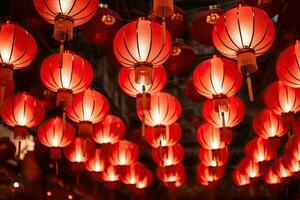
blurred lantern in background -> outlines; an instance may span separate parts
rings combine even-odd
[[[166,166],[168,167],[162,167],[162,166],[157,168],[156,172],[158,177],[162,182],[166,183],[172,188],[176,182],[176,181],[180,180],[185,173],[185,170],[182,164],[180,163],[176,165]]]
[[[172,146],[156,148],[152,148],[151,152],[151,156],[155,163],[160,166],[167,166],[176,165],[180,163],[183,160],[184,156],[184,149],[179,143]]]
[[[275,168],[274,165],[271,165],[263,177],[264,182],[268,184],[280,184],[281,182],[281,178],[278,176]]]
[[[197,174],[197,180],[201,180],[208,183],[217,181],[221,179],[224,175],[225,171],[224,166],[214,167],[208,167],[204,165],[201,163],[200,162],[197,166],[196,170]]]
[[[119,174],[117,172],[117,167],[113,165],[107,165],[104,170],[101,174],[102,179],[106,188],[110,190],[114,190],[118,187],[119,181]]]
[[[152,184],[153,180],[153,176],[152,172],[148,169],[146,169],[145,173],[144,173],[140,176],[138,177],[135,187],[136,188],[135,191],[136,194],[142,194],[140,193],[144,194],[144,190]]]
[[[86,162],[84,164],[85,169],[91,172],[98,173],[103,172],[105,170],[106,162],[105,153],[102,148],[96,148],[95,153],[92,158],[91,158]]]
[[[239,169],[237,169],[233,171],[232,174],[232,179],[235,184],[241,186],[248,185],[250,184],[250,180],[248,176],[244,174],[241,173]]]
[[[290,169],[287,161],[285,156],[281,156],[283,157],[279,157],[274,164],[275,166],[275,170],[278,176],[282,179],[287,179],[293,175],[293,173]]]
[[[201,163],[204,165],[209,167],[209,166],[213,167],[222,166],[228,161],[229,157],[229,153],[227,149],[228,148],[216,149],[211,149],[213,150],[208,149],[200,148],[198,155],[198,157]]]
[[[243,158],[245,159],[241,160],[238,166],[238,168],[242,174],[246,175],[250,178],[252,179],[261,176],[260,167],[259,169],[259,164],[255,162],[249,158]]]
[[[146,172],[146,167],[142,164],[139,162],[135,162],[126,167],[124,171],[122,171],[120,178],[120,179],[122,182],[132,188],[129,189],[133,189],[133,188],[137,183],[140,178],[143,177]]]

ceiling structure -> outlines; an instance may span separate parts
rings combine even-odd
[[[239,199],[243,198],[256,199],[275,199],[271,189],[262,184],[257,185],[250,188],[242,188],[235,186],[231,180],[231,173],[238,163],[244,156],[244,148],[246,143],[255,136],[251,128],[253,118],[263,107],[262,94],[266,86],[271,82],[277,79],[275,73],[275,64],[280,52],[300,36],[300,0],[284,0],[279,15],[274,18],[276,22],[276,38],[272,49],[258,60],[259,70],[253,77],[255,100],[252,104],[248,100],[245,83],[237,95],[243,99],[247,110],[246,115],[242,123],[234,128],[233,142],[230,146],[230,159],[226,166],[226,175],[219,183],[208,188],[199,186],[195,178],[195,169],[198,162],[197,154],[200,147],[196,140],[194,125],[204,120],[200,116],[202,104],[195,104],[184,95],[183,87],[186,80],[191,77],[193,69],[180,77],[169,75],[165,90],[178,97],[183,107],[183,112],[179,122],[183,130],[183,137],[180,143],[185,147],[185,157],[183,163],[188,175],[187,183],[178,191],[177,199]],[[151,158],[145,142],[140,135],[140,123],[135,113],[135,101],[123,93],[117,83],[118,67],[110,65],[107,59],[107,55],[113,53],[110,49],[99,47],[88,42],[81,33],[79,29],[75,29],[74,38],[66,47],[87,59],[93,65],[95,76],[92,86],[103,93],[109,99],[111,106],[111,112],[124,120],[129,128],[126,134],[127,138],[137,143],[143,152],[138,159],[154,172],[156,167]],[[16,91],[33,91],[37,95],[41,90],[42,84],[39,78],[39,71],[41,63],[45,57],[58,51],[58,45],[52,38],[52,27],[41,19],[34,9],[31,0],[3,0],[0,9],[1,19],[11,19],[16,21],[33,34],[39,44],[38,53],[33,63],[27,68],[15,72]],[[47,155],[47,151],[42,145],[37,143],[35,149],[39,167],[43,171],[41,181],[37,183],[24,182],[26,187],[20,193],[24,199],[33,199],[32,195],[37,198],[43,196],[49,190],[56,191],[62,195],[74,194],[78,199],[103,199],[108,198],[100,184],[97,192],[94,194],[93,183],[85,172],[81,174],[81,188],[76,188],[73,184],[74,174],[70,173],[68,161],[64,160],[60,161],[62,174],[58,179],[53,175],[54,171],[51,167],[49,159],[45,159]],[[146,15],[151,9],[151,1],[131,0],[113,0],[109,1],[101,1],[101,3],[107,3],[109,7],[118,12],[126,22],[142,15]],[[181,8],[187,13],[189,23],[197,12],[207,9],[209,5],[217,3],[226,8],[236,5],[237,0],[175,0],[175,5]],[[201,45],[194,41],[186,29],[183,40],[192,46],[197,56],[194,66],[210,56],[216,52],[214,48]],[[168,193],[162,184],[156,178],[145,199],[168,199]],[[290,199],[299,199],[298,184],[294,183],[279,190],[278,199],[284,198],[287,194]],[[17,167],[5,167],[7,171],[5,177],[11,177],[15,180],[20,180],[16,174],[21,170]],[[131,198],[127,191],[121,188],[121,192],[115,194],[115,199]],[[0,187],[0,199],[19,199],[19,195],[4,197],[5,189]],[[58,110],[52,110],[50,114],[57,114]]]

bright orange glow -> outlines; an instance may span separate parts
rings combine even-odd
[[[157,173],[157,175],[162,182],[168,183],[172,183],[177,181],[181,179],[185,172],[183,165],[180,162],[180,164],[168,166],[166,167],[158,167],[156,171]]]
[[[224,165],[228,160],[229,158],[229,154],[227,148],[211,150],[202,148],[200,148],[198,155],[198,157],[200,161],[203,165],[208,166],[215,167]]]
[[[262,174],[260,172],[259,165],[255,162],[253,161],[248,158],[244,158],[239,164],[239,170],[240,170],[242,174],[244,174],[248,175],[249,178],[253,178],[258,177]]]
[[[102,179],[105,181],[110,182],[114,182],[119,180],[119,174],[118,176],[116,166],[111,165],[106,167],[105,167],[104,171],[102,173]]]
[[[272,159],[276,156],[278,148],[280,147],[280,143],[278,139],[278,144],[275,144],[275,139],[273,143],[270,141],[266,139],[260,138],[255,138],[248,142],[245,148],[246,155],[251,159],[256,162],[268,161]]]
[[[281,183],[281,178],[278,176],[274,167],[274,165],[270,167],[267,171],[264,177],[263,178],[264,182],[268,184],[276,184]]]
[[[197,166],[196,170],[197,174],[197,180],[200,181],[201,179],[201,183],[209,182],[213,182],[218,180],[222,178],[224,175],[225,171],[224,166],[214,167],[209,167],[202,165],[204,164],[199,163]]]
[[[236,185],[237,185],[241,186],[250,184],[250,180],[248,176],[241,173],[239,169],[237,169],[233,171],[232,175],[232,179]]]
[[[159,165],[160,166],[168,166],[175,165],[181,162],[184,156],[184,149],[180,144],[176,144],[173,146],[168,147],[152,148],[151,155],[155,163]]]
[[[127,166],[133,164],[137,159],[139,154],[139,150],[137,145],[129,141],[125,140],[122,140],[118,142],[114,144],[113,143],[112,149],[109,155],[108,159],[111,164],[118,166]]]
[[[97,148],[93,157],[88,160],[84,165],[87,170],[93,172],[100,172],[104,171],[105,167],[105,158],[103,154],[103,150],[101,148]]]

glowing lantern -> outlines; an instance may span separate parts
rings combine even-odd
[[[136,162],[131,164],[121,173],[120,179],[123,183],[127,185],[132,185],[130,186],[137,184],[138,180],[142,177],[143,177],[146,171],[146,167],[142,164],[138,162]]]
[[[258,163],[255,162],[248,158],[244,158],[239,164],[238,167],[241,173],[248,176],[250,178],[255,178],[260,176],[261,175],[260,170]]]
[[[94,131],[93,135],[93,139],[98,143],[103,145],[104,144],[113,144],[119,141],[124,138],[125,133],[126,129],[126,125],[124,123],[119,117],[112,115],[108,114],[100,123],[95,124],[93,129]]]
[[[245,113],[245,107],[241,99],[236,96],[233,96],[228,98],[228,108],[227,112],[226,110],[219,112],[218,113],[215,109],[214,102],[213,100],[207,100],[204,104],[202,111],[203,116],[207,122],[216,127],[221,128],[231,128],[235,126],[241,122],[244,117]]]
[[[85,169],[91,172],[97,172],[95,173],[103,172],[105,168],[105,163],[106,161],[105,154],[101,148],[96,148],[94,156],[87,161],[84,165]]]
[[[46,121],[38,127],[38,138],[41,143],[46,146],[50,148],[51,158],[53,159],[57,159],[61,157],[61,152],[60,148],[63,148],[67,146],[72,142],[75,137],[76,130],[75,129],[71,124],[67,122],[65,125],[65,129],[63,129],[63,120],[57,116]]]
[[[184,149],[180,144],[176,144],[173,146],[157,148],[152,148],[151,155],[152,159],[153,157],[154,162],[160,166],[167,166],[176,165],[180,163],[183,159],[184,155]]]
[[[201,163],[200,162],[197,166],[196,170],[197,174],[197,180],[202,180],[209,183],[210,182],[214,182],[220,180],[224,175],[225,171],[224,166],[214,167],[208,167],[204,165]]]
[[[209,166],[213,167],[222,166],[227,162],[229,158],[229,154],[227,148],[219,149],[215,149],[211,150],[202,148],[200,148],[198,155],[198,157],[202,164],[209,167]]]
[[[109,165],[105,167],[103,172],[102,173],[102,177],[103,181],[108,182],[118,182],[119,180],[119,175],[118,175],[116,166],[110,165]]]
[[[87,89],[83,92],[76,95],[74,97],[72,104],[66,108],[66,112],[69,118],[73,121],[77,123],[79,123],[79,134],[84,135],[91,136],[93,132],[93,124],[97,123],[103,120],[104,118],[108,113],[110,108],[109,103],[105,97],[100,93],[90,88],[88,89]]]
[[[290,169],[288,163],[285,159],[287,158],[285,157],[281,157],[276,161],[275,166],[276,169],[275,169],[278,176],[283,179],[291,177],[293,174],[293,173]]]
[[[271,165],[269,169],[268,169],[263,177],[264,182],[268,184],[280,184],[281,182],[281,178],[277,175],[276,170],[273,164],[272,167]]]
[[[296,159],[293,157],[287,154],[285,158],[285,162],[287,162],[287,165],[290,170],[292,173],[296,173],[300,171],[300,162]]]
[[[233,171],[232,174],[232,178],[233,182],[237,185],[242,186],[250,184],[250,180],[248,176],[241,173],[239,169],[237,169]]]
[[[257,114],[253,121],[252,127],[256,134],[265,139],[276,137],[276,136],[279,137],[283,136],[287,131],[289,129],[285,127],[283,125],[283,120],[281,116],[279,115],[277,115],[272,111],[268,109],[264,109],[264,110]]]
[[[148,187],[152,184],[153,180],[153,176],[152,172],[148,169],[147,168],[144,174],[143,172],[143,175],[138,177],[135,187],[138,189],[144,189]]]
[[[203,148],[208,149],[222,149],[226,147],[230,142],[231,144],[232,136],[232,130],[230,129],[225,132],[220,131],[220,129],[213,126],[207,123],[205,123],[198,128],[196,137],[198,142]]]
[[[293,138],[293,140],[291,144],[290,151],[293,156],[296,160],[300,161],[300,141],[298,136],[297,136]]]
[[[181,178],[185,172],[183,165],[180,163],[176,165],[166,166],[168,167],[162,167],[162,166],[157,168],[156,172],[158,177],[161,181],[165,183],[169,183],[173,184]]]
[[[137,105],[137,109],[142,109],[149,110],[150,108],[150,95],[159,92],[163,89],[166,84],[167,80],[165,69],[162,67],[158,67],[154,68],[153,75],[153,79],[151,83],[150,84],[136,83],[135,80],[135,71],[132,69],[124,67],[120,69],[118,77],[118,81],[119,85],[124,92],[128,95],[136,98]]]
[[[282,115],[283,121],[283,125],[286,127],[290,127],[293,125],[294,121],[294,114],[296,114],[300,109],[300,89],[289,88],[289,87],[285,85],[280,81],[276,81],[278,82],[274,82],[268,86],[266,90],[264,95],[264,99],[266,106],[277,114]]]
[[[167,60],[171,53],[172,49],[172,44],[170,35],[168,31],[164,37],[163,29],[160,24],[146,20],[140,19],[129,23],[122,27],[117,33],[114,40],[114,52],[117,59],[124,67],[134,68],[135,72],[135,82],[140,84],[145,85],[151,84],[153,77],[153,68],[160,66]]]
[[[146,141],[154,148],[165,147],[172,146],[178,143],[182,136],[182,132],[181,127],[179,124],[175,123],[171,125],[166,127],[166,131],[162,133],[157,132],[154,127],[150,126],[149,125],[146,129],[145,136]]]
[[[229,58],[233,58],[238,60],[238,66],[239,70],[246,74],[248,87],[249,97],[252,102],[253,100],[252,87],[251,85],[250,74],[255,72],[258,69],[256,61],[256,57],[261,55],[270,49],[273,43],[275,35],[275,27],[270,17],[261,9],[254,7],[238,5],[238,7],[230,9],[220,16],[215,25],[212,36],[214,45],[221,54]]]

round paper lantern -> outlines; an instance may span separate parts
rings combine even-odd
[[[122,174],[121,173],[120,179],[122,182],[123,183],[127,185],[132,185],[130,186],[137,184],[137,183],[141,176],[142,178],[146,172],[146,167],[142,164],[138,162],[136,162],[131,164],[127,167],[126,168]]]
[[[282,157],[278,158],[278,159],[275,164],[276,172],[279,177],[284,179],[287,178],[291,177],[293,174],[289,167],[285,157]]]
[[[230,97],[236,94],[240,88],[242,83],[242,74],[238,72],[236,65],[233,61],[223,58],[214,55],[213,57],[204,61],[198,65],[194,71],[193,75],[193,79],[194,85],[197,91],[202,95],[210,99],[214,99],[215,109],[216,111],[220,112],[224,110],[228,110],[228,101],[227,97]]]
[[[113,165],[107,165],[109,166],[105,166],[104,170],[101,174],[102,178],[104,182],[115,182],[119,181],[119,176],[117,172],[117,167]]]
[[[105,168],[105,163],[106,161],[105,154],[101,148],[96,148],[95,153],[92,158],[89,159],[84,165],[85,169],[91,172],[97,172],[95,173],[102,172],[103,172]]]
[[[285,157],[285,162],[286,162],[288,167],[292,173],[296,173],[300,171],[300,162],[292,156],[291,156],[288,154],[286,154]]]
[[[73,121],[77,123],[79,123],[79,134],[84,135],[91,136],[93,132],[93,124],[97,123],[103,120],[106,115],[108,114],[110,107],[109,103],[105,97],[100,93],[95,90],[88,88],[83,92],[76,95],[74,97],[72,104],[70,105],[66,108],[66,112],[69,118]]]
[[[59,117],[54,117],[44,122],[43,123],[43,124],[39,126],[38,131],[38,138],[41,143],[46,146],[50,148],[51,158],[53,159],[57,159],[61,157],[61,152],[60,148],[62,148],[68,146],[73,140],[75,138],[76,130],[71,124],[67,122],[65,125],[65,130],[63,127],[63,120]]]
[[[212,41],[212,33],[214,26],[216,22],[222,14],[223,14],[224,10],[219,8],[215,5],[211,6],[209,6],[209,10],[201,11],[195,15],[195,16],[192,21],[191,27],[190,28],[190,32],[192,36],[195,40],[201,44],[212,46],[213,42]]]
[[[154,148],[165,147],[172,146],[178,143],[182,136],[182,132],[181,127],[179,124],[175,123],[171,125],[166,127],[166,131],[161,133],[156,131],[155,132],[155,128],[150,126],[147,127],[145,133],[145,138],[148,143],[149,144]]]
[[[300,89],[289,88],[280,81],[276,81],[278,82],[274,82],[268,86],[264,94],[264,101],[267,107],[273,111],[278,115],[281,115],[283,119],[283,125],[289,127],[293,125],[294,121],[294,114],[296,114],[300,109]]]
[[[142,109],[149,110],[150,108],[150,95],[161,91],[164,87],[166,85],[167,79],[166,73],[164,68],[160,67],[154,68],[153,75],[153,79],[151,83],[150,84],[136,83],[135,80],[135,72],[134,70],[129,68],[124,67],[120,69],[118,77],[118,82],[121,89],[128,95],[136,98],[137,108],[138,109]]]
[[[300,161],[300,141],[298,136],[297,136],[295,137],[294,137],[290,147],[290,151],[292,156],[297,160]]]
[[[232,174],[232,178],[233,182],[237,185],[242,186],[250,184],[250,180],[248,176],[244,174],[241,173],[239,169],[237,169],[233,171]]]
[[[213,126],[207,123],[205,123],[198,128],[196,137],[198,142],[203,148],[208,149],[222,149],[226,147],[227,145],[231,143],[232,139],[232,130],[230,129],[225,132],[220,131],[220,129]]]
[[[86,60],[72,52],[66,51],[63,54],[62,66],[60,66],[59,55],[58,53],[47,57],[43,62],[41,66],[40,76],[42,81],[46,88],[54,92],[57,92],[57,105],[61,105],[66,106],[72,104],[72,95],[77,94],[82,92],[89,87],[93,79],[93,70],[90,64]]]
[[[122,25],[122,20],[119,14],[113,10],[108,8],[108,5],[104,4],[99,4],[99,6],[96,13],[91,20],[84,24],[85,25],[80,26],[80,29],[83,34],[89,41],[98,45],[108,46],[108,45],[112,44],[115,35],[118,30]]]
[[[172,45],[171,38],[169,33],[164,34],[164,31],[161,25],[155,22],[152,22],[148,20],[141,19],[131,22],[122,27],[117,33],[114,40],[114,52],[117,59],[124,67],[134,68],[135,72],[135,82],[141,84],[147,85],[152,83],[153,78],[153,68],[160,66],[167,60],[171,53],[172,49]]]
[[[238,60],[238,66],[239,70],[246,74],[248,87],[249,97],[252,102],[253,100],[252,87],[251,85],[250,74],[255,72],[257,69],[256,57],[261,55],[270,49],[273,43],[275,35],[275,27],[270,17],[261,9],[253,7],[240,5],[227,11],[218,19],[214,27],[212,35],[214,45],[219,52],[226,57],[233,58]]]
[[[180,163],[176,165],[166,166],[168,167],[163,167],[161,166],[157,168],[156,172],[158,177],[162,182],[167,183],[174,183],[179,180],[184,175],[185,171],[185,170],[182,164]]]
[[[108,156],[108,159],[111,164],[117,166],[128,166],[134,163],[137,159],[139,154],[139,150],[137,145],[136,144],[126,140],[122,140],[114,144],[113,145],[111,151]]]
[[[273,143],[269,140],[261,138],[255,138],[250,141],[247,144],[245,148],[245,152],[248,157],[252,160],[256,162],[259,162],[268,161],[272,159],[276,156],[278,148],[280,147],[280,144],[278,140],[278,144]]]
[[[7,20],[7,22],[0,24],[0,45],[1,43],[0,50],[0,79],[2,85],[6,85],[7,82],[13,80],[13,69],[20,69],[26,67],[31,64],[36,54],[37,50],[37,45],[35,40],[33,36],[28,32],[20,26],[13,22]]]
[[[204,165],[209,167],[209,166],[213,167],[222,166],[228,161],[229,157],[229,153],[227,149],[228,148],[218,149],[214,149],[212,150],[208,149],[200,148],[198,155],[198,157],[201,163]]]
[[[296,41],[296,43],[290,46],[282,52],[281,53],[278,59],[277,66],[276,70],[278,78],[286,85],[289,87],[295,88],[299,88],[300,86],[300,64],[298,60],[300,59],[300,45],[299,41]]]
[[[185,43],[179,40],[176,40],[173,44],[173,48],[172,53],[164,65],[170,74],[178,76],[185,74],[193,65],[196,59],[196,56],[194,52],[192,47]]]
[[[266,139],[276,137],[280,137],[282,136],[287,132],[288,128],[283,126],[283,120],[281,116],[279,115],[277,115],[272,111],[268,109],[264,109],[264,110],[257,114],[254,119],[252,125],[253,129],[258,136]]]
[[[93,131],[94,131],[93,135],[93,139],[98,143],[103,145],[104,144],[113,144],[119,141],[124,138],[126,127],[125,123],[118,117],[113,115],[108,114],[105,117],[101,122],[94,125]]]
[[[275,168],[273,164],[272,166],[268,167],[270,168],[268,169],[263,177],[263,181],[268,184],[280,184],[281,182],[281,178],[278,176]]]
[[[65,156],[69,161],[77,163],[83,163],[87,161],[93,157],[95,153],[96,146],[94,142],[90,139],[88,138],[76,137],[72,142],[72,143],[65,147],[63,151]]]
[[[182,161],[184,157],[184,148],[178,143],[173,146],[156,148],[152,148],[151,152],[151,156],[155,163],[160,166],[167,166],[176,165]]]
[[[193,81],[192,77],[191,79],[190,77],[189,79],[185,81],[184,87],[183,91],[185,96],[189,98],[188,99],[195,103],[197,103],[201,102],[205,100],[205,97],[204,97],[198,93],[198,92],[195,88]]]
[[[261,174],[259,166],[260,165],[249,158],[245,158],[239,163],[238,167],[241,173],[248,176],[250,178],[255,178],[260,176]]]
[[[227,111],[223,111],[220,113],[215,111],[214,106],[214,101],[212,100],[207,100],[204,104],[202,111],[203,116],[207,122],[216,127],[221,128],[225,128],[226,127],[231,128],[235,126],[241,122],[244,117],[245,113],[245,107],[241,99],[236,96],[233,96],[228,98],[228,109]]]
[[[135,187],[138,189],[143,189],[148,187],[152,184],[153,180],[153,176],[152,172],[148,169],[147,168],[144,174],[143,172],[143,175],[138,177]]]
[[[225,171],[224,166],[214,167],[208,167],[204,165],[201,163],[200,162],[197,166],[196,170],[197,174],[197,180],[204,180],[204,181],[209,183],[210,182],[214,182],[220,180],[224,175]]]

